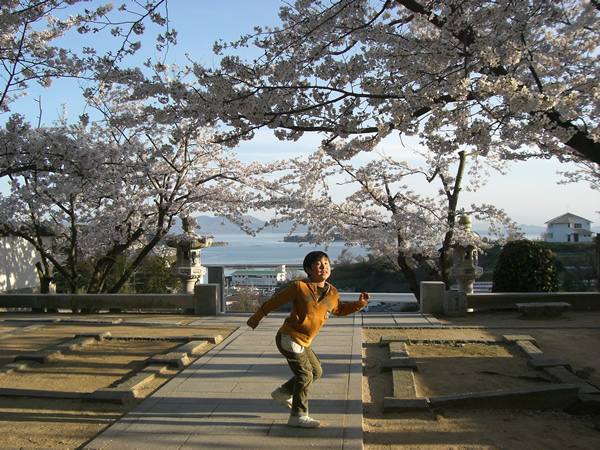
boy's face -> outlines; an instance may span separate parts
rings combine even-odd
[[[330,274],[330,262],[328,258],[322,257],[321,259],[313,263],[310,267],[305,269],[309,277],[313,282],[318,283],[323,283],[329,278]]]

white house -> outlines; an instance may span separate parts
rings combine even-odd
[[[285,282],[287,277],[285,265],[283,265],[278,268],[274,268],[270,269],[266,268],[262,269],[242,270],[236,270],[231,274],[233,286],[250,286],[260,288],[269,288],[276,287],[281,282]]]
[[[592,242],[591,221],[576,215],[569,213],[567,213],[546,222],[547,226],[545,235],[544,236],[546,242]]]

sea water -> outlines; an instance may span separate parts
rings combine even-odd
[[[263,233],[254,237],[240,234],[218,235],[213,236],[213,242],[227,242],[228,245],[223,246],[215,245],[201,250],[201,265],[206,266],[225,266],[225,276],[229,276],[242,265],[254,266],[279,264],[286,265],[286,271],[292,275],[304,275],[302,268],[302,263],[306,254],[312,251],[319,250],[326,252],[333,264],[344,249],[348,249],[349,255],[355,257],[362,256],[366,258],[367,254],[363,247],[346,247],[343,241],[335,241],[326,246],[316,246],[306,243],[300,244],[296,242],[284,242],[285,233]],[[397,303],[415,303],[414,295],[402,293],[403,297]],[[383,308],[383,304],[379,302],[371,302],[367,310]],[[207,283],[206,274],[202,282]]]
[[[221,265],[225,266],[236,265],[282,264],[289,265],[301,265],[306,254],[312,251],[319,250],[326,252],[333,264],[343,250],[347,248],[350,255],[355,257],[360,256],[366,257],[367,253],[362,247],[346,247],[344,241],[333,241],[328,247],[324,245],[316,246],[308,243],[284,242],[285,233],[265,233],[254,236],[237,234],[217,235],[213,236],[213,242],[225,242],[229,245],[219,246],[212,246],[201,250],[201,265]]]

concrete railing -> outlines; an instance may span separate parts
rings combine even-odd
[[[565,302],[570,304],[572,309],[577,310],[600,309],[600,292],[553,292],[551,293],[479,293],[467,294],[467,304],[469,308],[476,309],[515,309],[517,303],[535,303],[558,302]]]
[[[531,293],[486,293],[477,292],[466,295],[466,309],[471,310],[484,310],[517,309],[516,303],[532,303],[565,302],[570,304],[572,310],[579,310],[600,309],[600,292],[555,292],[543,293],[539,292]],[[432,314],[444,314],[444,301],[446,294],[444,282],[421,282],[421,312]]]
[[[186,314],[203,315],[217,315],[225,312],[221,286],[217,283],[195,285],[194,294],[13,294],[0,294],[0,308],[28,308],[36,310],[66,310],[79,311],[108,310],[180,310]],[[475,310],[517,309],[516,303],[551,302],[565,302],[570,304],[573,310],[600,309],[600,293],[576,292],[559,292],[555,293],[473,293],[466,296],[467,308]],[[440,282],[422,282],[420,312],[431,314],[444,314],[445,284]],[[416,297],[410,293],[371,293],[370,304],[385,303],[416,303]],[[354,301],[358,299],[358,293],[340,292],[341,301]]]
[[[30,308],[34,310],[62,310],[83,311],[106,310],[182,310],[185,314],[204,315],[216,315],[222,313],[220,284],[199,284],[194,287],[194,294],[4,294],[0,295],[0,308]]]

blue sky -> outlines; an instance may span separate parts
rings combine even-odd
[[[592,221],[593,229],[600,231],[600,215],[596,211],[600,210],[600,192],[591,190],[587,184],[557,185],[561,177],[555,173],[559,170],[567,170],[572,167],[545,160],[514,164],[508,175],[496,175],[475,195],[463,193],[461,202],[465,205],[472,203],[490,203],[505,210],[518,224],[544,226],[545,222],[568,211]],[[220,38],[230,42],[243,34],[251,32],[254,26],[274,25],[278,23],[277,11],[280,0],[222,0],[218,2],[211,0],[169,0],[169,17],[173,27],[178,31],[178,45],[170,50],[165,62],[169,64],[175,62],[186,65],[185,54],[189,54],[192,60],[210,64],[217,62],[211,51],[214,41]],[[20,100],[12,106],[13,111],[23,113],[32,123],[36,123],[40,104],[35,100],[41,97],[44,123],[49,123],[57,118],[62,110],[61,104],[67,102],[68,118],[74,121],[82,111],[83,106],[79,99],[79,91],[72,81],[62,81],[45,90],[34,88],[29,90],[31,95]],[[321,139],[317,136],[308,136],[295,143],[281,142],[265,131],[252,141],[243,143],[237,151],[246,159],[281,158],[287,155],[310,154],[316,147]],[[148,45],[146,56],[154,54],[152,45]],[[385,152],[390,153],[393,142],[386,144]],[[402,159],[412,157],[407,151]],[[81,45],[78,39],[74,39],[74,44]],[[107,3],[94,1],[90,4]]]

